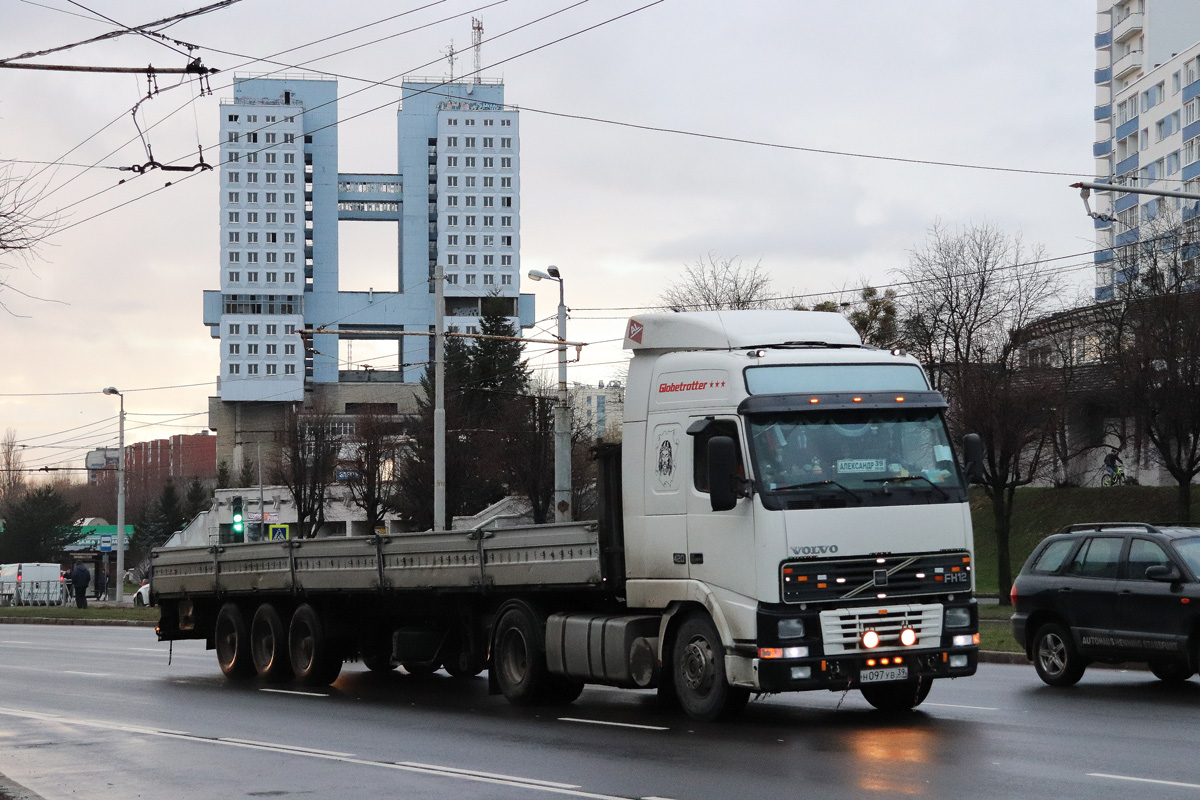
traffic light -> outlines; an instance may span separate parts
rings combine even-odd
[[[244,525],[243,500],[242,496],[234,496],[232,499],[232,530],[234,534],[240,535],[244,533]]]

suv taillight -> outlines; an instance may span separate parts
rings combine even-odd
[[[1014,582],[1010,590],[1010,604],[1014,606],[1016,605],[1018,596],[1017,589],[1015,582]]]

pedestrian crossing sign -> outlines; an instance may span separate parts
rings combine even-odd
[[[270,541],[282,541],[290,539],[289,530],[289,526],[285,524],[283,525],[270,525],[268,529],[268,537]]]

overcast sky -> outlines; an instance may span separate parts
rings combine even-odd
[[[832,292],[866,282],[888,284],[936,219],[953,226],[990,221],[1059,257],[1092,249],[1092,225],[1067,177],[889,162],[655,132],[539,113],[547,111],[795,147],[1028,170],[1091,174],[1094,0],[859,2],[665,0],[638,11],[651,0],[505,0],[480,11],[485,27],[482,61],[485,76],[505,78],[507,101],[521,106],[523,270],[559,265],[572,312],[568,338],[593,342],[620,339],[629,307],[652,305],[685,266],[710,253],[761,262],[780,295]],[[0,428],[15,428],[28,465],[78,465],[92,446],[115,446],[117,400],[99,392],[111,384],[126,392],[128,442],[203,430],[219,364],[217,343],[202,324],[201,291],[218,288],[218,192],[216,173],[149,173],[16,163],[12,175],[32,176],[45,213],[57,213],[59,230],[29,263],[7,259],[1,313]],[[231,7],[173,25],[165,33],[194,45],[205,66],[219,69],[208,97],[175,76],[158,77],[159,95],[142,104],[137,116],[158,161],[192,164],[201,144],[208,163],[217,160],[218,101],[232,96],[230,75],[281,69],[259,59],[429,4],[425,9],[276,57],[292,73],[338,73],[341,172],[395,172],[396,88],[367,84],[406,74],[444,76],[447,45],[460,51],[456,75],[472,65],[470,14],[489,0],[415,0],[395,3],[305,0],[242,0]],[[0,69],[0,159],[129,166],[148,160],[129,111],[146,92],[146,77]],[[53,47],[114,30],[112,22],[136,26],[202,5],[205,1],[1,0],[0,58]],[[393,227],[345,223],[340,228],[342,289],[395,288]],[[143,37],[125,36],[29,61],[51,64],[182,67],[184,55]],[[622,353],[612,342],[588,347],[571,377],[592,382],[610,377]],[[1095,277],[1088,256],[1060,261],[1075,292],[1087,295]],[[525,281],[521,289],[538,293],[538,314],[552,330],[557,287]],[[532,362],[554,370],[553,352]],[[508,36],[501,33],[561,10]]]

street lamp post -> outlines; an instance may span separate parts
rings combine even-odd
[[[116,587],[115,600],[119,604],[124,602],[124,562],[125,540],[125,460],[124,439],[125,417],[122,393],[114,387],[108,387],[102,390],[104,395],[117,395],[120,399],[119,425],[118,488],[116,556]]]
[[[556,522],[567,522],[571,520],[571,446],[570,416],[568,404],[567,378],[566,311],[563,280],[557,266],[548,266],[546,271],[532,270],[527,273],[531,280],[553,280],[559,284],[559,299],[557,319],[558,357],[558,402],[555,408],[554,420],[555,446],[555,483],[554,487]]]

